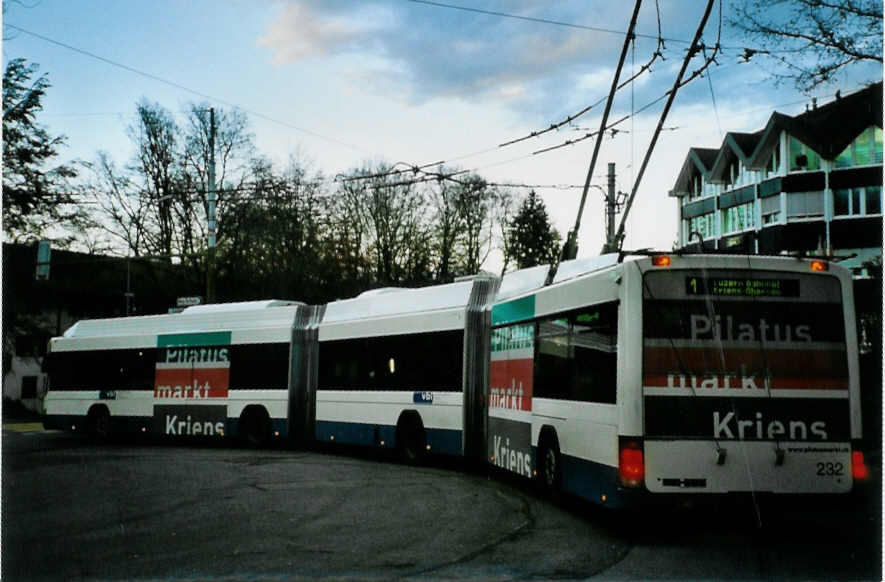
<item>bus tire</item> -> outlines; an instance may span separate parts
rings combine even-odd
[[[252,405],[245,408],[240,417],[239,422],[238,435],[244,444],[251,447],[260,447],[264,446],[269,442],[271,433],[271,423],[269,415],[263,407]]]
[[[539,448],[538,475],[540,489],[545,495],[554,500],[558,498],[561,492],[562,484],[562,468],[561,455],[557,439],[554,432],[543,433]]]
[[[105,405],[96,405],[91,407],[87,415],[87,433],[91,438],[97,442],[104,443],[110,440],[111,434],[111,422],[109,410]]]
[[[402,461],[407,464],[419,464],[423,459],[426,448],[426,439],[424,427],[420,417],[417,412],[411,411],[407,411],[402,414],[397,424],[396,433],[396,443],[398,452]]]

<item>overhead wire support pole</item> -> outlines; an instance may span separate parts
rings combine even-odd
[[[701,50],[698,44],[705,28],[715,0],[709,0],[700,23],[672,88],[653,135],[645,156],[641,165],[625,207],[614,242],[617,246],[617,250],[622,249],[626,221],[633,202],[654,148],[675,97],[682,82],[682,78],[692,58]]]
[[[609,94],[603,114],[598,134],[584,186],[574,228],[567,236],[559,257],[550,267],[546,280],[545,285],[551,284],[556,274],[559,264],[562,260],[575,258],[577,253],[577,234],[579,230],[581,218],[590,184],[605,130],[608,117],[618,86],[619,77],[630,45],[635,38],[634,30],[642,0],[636,0],[632,17],[624,41],[618,64],[612,82]]]
[[[615,162],[608,162],[608,189],[606,197],[606,242],[602,253],[615,252],[617,250],[613,244],[615,228],[615,216],[617,208],[617,201],[615,167]]]

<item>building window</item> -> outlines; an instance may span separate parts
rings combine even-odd
[[[723,181],[726,188],[732,187],[740,185],[742,176],[741,167],[741,163],[737,158],[728,163],[723,177]]]
[[[755,221],[754,202],[748,202],[722,211],[723,225],[723,234],[743,231],[754,227]]]
[[[865,130],[835,158],[835,164],[836,168],[877,164],[881,164],[883,159],[882,150],[882,129],[874,126]]]
[[[780,173],[780,148],[778,142],[772,150],[772,154],[767,164],[766,169],[767,173],[776,175]]]
[[[788,219],[797,219],[819,217],[823,216],[824,212],[824,203],[823,192],[800,192],[788,194],[787,201],[787,211]]]
[[[706,241],[715,238],[715,212],[691,218],[688,222],[688,228],[686,234],[686,244],[691,244],[693,233],[696,232]]]
[[[780,222],[781,220],[781,203],[780,196],[771,196],[760,200],[760,205],[762,224],[765,225]]]
[[[820,156],[813,150],[795,138],[790,136],[790,171],[810,171],[819,170],[821,166]]]
[[[882,188],[878,186],[865,187],[865,214],[869,215],[874,214],[881,214],[881,192]]]
[[[840,189],[834,190],[834,216],[851,216],[860,215],[881,214],[881,186],[869,186],[865,187],[848,189]]]
[[[683,199],[687,203],[696,199],[712,196],[718,194],[717,185],[707,182],[700,173],[693,176],[689,187],[689,196]]]
[[[718,195],[719,192],[718,185],[705,181],[703,183],[703,196],[705,197]]]

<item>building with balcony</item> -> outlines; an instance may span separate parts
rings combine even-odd
[[[881,265],[882,249],[882,82],[843,97],[837,93],[834,101],[819,106],[815,103],[800,115],[792,116],[774,112],[765,127],[754,133],[728,133],[718,149],[690,148],[670,195],[677,199],[679,207],[678,248],[689,251],[779,254],[786,252],[801,252],[855,256],[842,262],[860,277],[867,275],[870,265]]]

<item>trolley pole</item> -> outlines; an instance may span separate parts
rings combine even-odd
[[[215,302],[215,258],[216,236],[216,201],[215,178],[215,115],[214,108],[210,108],[209,162],[208,173],[208,188],[207,231],[208,235],[207,254],[206,304],[210,304]]]

